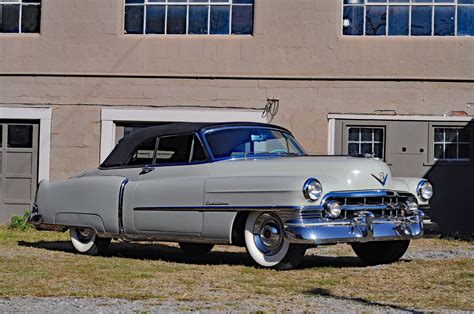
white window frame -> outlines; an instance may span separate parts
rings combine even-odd
[[[133,122],[230,122],[234,121],[249,122],[256,122],[267,123],[266,118],[262,117],[262,112],[254,110],[250,111],[218,110],[192,109],[194,110],[174,109],[102,109],[101,114],[101,131],[100,154],[100,162],[102,163],[114,148],[116,141],[116,123]]]
[[[444,154],[442,155],[445,155],[446,147],[447,144],[455,144],[456,146],[456,158],[438,158],[434,157],[434,152],[432,157],[434,162],[441,161],[441,162],[446,161],[460,162],[465,161],[470,161],[470,158],[459,158],[459,145],[468,144],[472,144],[469,142],[461,142],[457,139],[453,142],[446,141],[446,134],[444,130],[443,135],[443,141],[439,142],[436,142],[434,138],[435,130],[438,129],[444,129],[442,130],[451,129],[461,130],[465,128],[461,126],[447,125],[449,126],[441,126],[437,125],[435,126],[431,126],[432,130],[433,140],[432,138],[433,151],[436,144],[442,144],[443,146],[443,150]]]
[[[474,121],[474,117],[466,116],[468,117],[454,117],[436,116],[414,115],[381,115],[359,114],[335,114],[331,113],[327,115],[328,123],[328,138],[327,149],[328,155],[335,155],[336,131],[336,120],[351,120],[358,121],[356,120],[365,121],[369,120],[374,121],[413,121],[436,122],[446,123],[453,122],[466,122]]]
[[[0,107],[0,119],[23,120],[40,120],[39,131],[38,165],[38,183],[42,180],[49,180],[50,172],[50,160],[51,138],[51,132],[52,108],[36,108]]]
[[[167,2],[159,2],[147,0],[144,0],[144,3],[124,3],[123,19],[124,23],[123,31],[126,36],[125,30],[125,8],[129,6],[144,6],[142,32],[139,34],[129,34],[132,35],[144,35],[151,36],[156,35],[160,36],[167,35],[205,35],[232,35],[232,11],[234,6],[243,6],[255,8],[255,0],[253,4],[241,3],[232,3],[232,0],[216,2],[210,2],[205,0],[199,1],[192,1],[188,0],[184,2],[176,2],[172,0],[168,0]],[[189,34],[189,6],[208,6],[208,14],[207,23],[208,25],[207,34]],[[186,6],[186,32],[183,34],[167,34],[167,28],[168,6]],[[229,28],[226,34],[210,34],[211,8],[212,6],[229,6]],[[147,6],[165,6],[164,34],[147,34],[146,32]],[[236,36],[247,36],[252,35],[253,32],[249,34],[240,34]],[[254,21],[252,21],[252,30],[254,27]],[[255,16],[253,12],[251,16]]]
[[[40,6],[40,12],[41,10],[41,2],[31,2],[33,3],[27,2],[23,2],[23,0],[13,0],[7,1],[9,0],[5,1],[0,1],[0,5],[7,5],[11,4],[15,5],[19,5],[19,15],[18,19],[19,25],[19,31],[14,33],[8,33],[0,32],[0,34],[22,34],[22,16],[23,6]],[[39,34],[37,33],[26,33],[29,34]],[[41,26],[40,24],[40,28],[41,30]]]
[[[362,144],[371,144],[371,146],[373,151],[375,144],[381,144],[382,146],[382,156],[380,157],[374,157],[381,160],[385,160],[385,127],[381,126],[377,126],[363,125],[362,126],[356,125],[352,125],[347,127],[347,131],[348,135],[351,128],[360,130],[359,135],[359,139],[356,141],[351,141],[348,136],[347,141],[347,145],[352,144],[357,144],[359,148],[359,154],[361,154],[361,150]],[[362,134],[361,130],[363,129],[370,129],[372,137],[370,141],[363,141],[362,138]],[[374,131],[375,129],[382,130],[382,137],[381,141],[376,141],[375,139],[375,135]]]
[[[455,0],[452,2],[414,2],[412,1],[404,3],[386,2],[387,3],[370,2],[367,0],[354,0],[357,1],[362,1],[362,3],[344,4],[344,0],[341,0],[341,36],[348,37],[424,37],[458,37],[458,7],[474,7],[474,4],[462,4]],[[385,35],[366,35],[366,16],[367,8],[372,6],[384,6],[387,8],[386,31]],[[411,8],[417,6],[432,6],[431,19],[431,35],[416,36],[412,35],[411,32],[412,12]],[[408,35],[388,35],[388,25],[390,17],[389,8],[391,6],[408,6],[409,8]],[[444,36],[434,34],[435,7],[445,7],[448,6],[452,6],[455,8],[454,17],[454,35]],[[344,35],[344,6],[359,6],[364,8],[363,19],[363,35]]]

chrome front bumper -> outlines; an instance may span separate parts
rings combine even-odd
[[[390,218],[376,218],[372,212],[368,211],[358,211],[353,219],[348,219],[334,220],[326,218],[303,220],[299,222],[285,223],[285,237],[290,243],[313,244],[324,244],[377,241],[403,240],[419,238],[423,236],[423,220],[424,214],[421,210],[411,211],[409,216],[404,217]]]

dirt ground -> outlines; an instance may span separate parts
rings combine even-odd
[[[23,232],[0,228],[0,311],[76,311],[201,311],[214,310],[263,311],[267,310],[290,311],[313,311],[318,310],[341,311],[432,311],[455,310],[474,311],[474,245],[468,242],[428,239],[413,241],[402,260],[391,265],[365,266],[354,254],[348,245],[325,246],[308,250],[304,261],[299,269],[281,272],[253,267],[243,248],[218,246],[207,256],[200,258],[189,258],[172,243],[137,243],[113,242],[107,256],[93,257],[76,254],[69,242],[67,234],[31,231]]]

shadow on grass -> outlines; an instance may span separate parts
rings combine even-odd
[[[161,243],[152,243],[154,244],[142,243],[113,242],[105,255],[107,257],[115,257],[136,259],[143,260],[160,260],[168,262],[204,265],[241,265],[250,266],[254,265],[249,257],[243,250],[240,252],[231,252],[218,250],[214,250],[210,253],[204,256],[196,257],[192,257],[182,252],[179,248]],[[366,266],[359,258],[351,256],[343,256],[339,257],[310,255],[305,257],[298,269],[318,267],[333,267],[337,268],[354,267],[364,267]],[[54,251],[59,251],[76,254],[77,253],[69,241],[43,241],[35,242],[19,241],[17,245],[25,247],[30,247]]]
[[[419,311],[399,306],[395,305],[376,302],[361,298],[355,298],[338,296],[331,293],[328,289],[316,288],[304,292],[305,294],[310,295],[314,295],[318,296],[327,297],[343,301],[349,301],[368,306],[376,306],[389,308],[392,310],[400,311],[404,311],[412,313],[425,313],[420,311]]]

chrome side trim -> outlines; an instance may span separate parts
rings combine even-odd
[[[123,234],[120,238],[125,240],[148,241],[178,242],[202,243],[215,244],[230,244],[231,242],[227,239],[221,239],[201,238],[199,234],[172,234],[168,233],[166,234],[157,234],[149,235],[145,234],[137,235],[130,235],[124,236]]]
[[[229,212],[250,211],[269,212],[300,211],[304,211],[321,210],[323,206],[318,205],[314,206],[241,206],[237,207],[231,206],[208,206],[196,207],[192,206],[186,207],[137,207],[132,210],[136,211],[200,211],[223,212]]]
[[[128,179],[124,179],[121,184],[119,192],[118,212],[119,233],[119,234],[123,234],[124,233],[123,224],[124,226],[123,219],[123,202],[125,186],[129,181]]]

